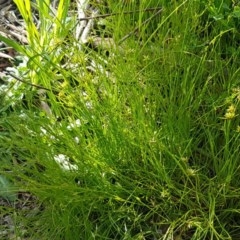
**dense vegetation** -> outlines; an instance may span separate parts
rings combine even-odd
[[[24,46],[4,37],[0,39],[16,49],[26,62],[17,67],[18,76],[26,82],[12,81],[2,95],[0,106],[0,151],[1,163],[0,170],[3,189],[1,195],[14,204],[20,194],[31,193],[34,207],[31,213],[23,209],[1,208],[1,213],[14,212],[14,220],[19,237],[33,239],[103,239],[236,239],[240,239],[240,157],[239,141],[240,134],[239,111],[240,89],[239,54],[240,32],[240,7],[236,1],[182,1],[172,0],[114,1],[108,0],[106,5],[96,4],[101,14],[120,13],[103,19],[104,28],[97,23],[95,35],[101,38],[112,38],[114,44],[94,49],[91,43],[80,46],[72,34],[76,21],[67,14],[74,7],[65,2],[59,5],[57,19],[53,18],[49,9],[38,0],[36,5],[41,23],[37,28],[29,19],[30,13],[17,1],[22,17],[26,20],[29,44]],[[162,7],[162,11],[149,11],[145,9]],[[88,67],[94,61],[94,69]]]

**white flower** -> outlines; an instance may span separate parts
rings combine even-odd
[[[42,127],[40,127],[40,131],[45,135],[47,134],[47,130]]]
[[[81,123],[80,119],[77,119],[75,122],[76,127],[80,127],[81,125]]]
[[[81,122],[80,119],[76,119],[78,120],[75,120],[75,122],[71,123],[67,126],[67,129],[70,131],[74,128],[80,127],[81,126]]]
[[[57,154],[59,155],[55,155],[54,158],[54,159],[59,165],[63,170],[71,171],[74,170],[78,170],[78,166],[74,164],[71,164],[68,156],[67,156],[63,154]]]
[[[92,103],[89,101],[86,102],[86,106],[88,109],[92,109],[93,107]]]
[[[78,137],[76,136],[74,139],[75,143],[78,144],[79,144],[80,141]]]

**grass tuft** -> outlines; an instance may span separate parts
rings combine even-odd
[[[32,239],[155,239],[239,239],[239,177],[239,127],[239,65],[237,44],[230,45],[226,39],[238,39],[237,25],[239,18],[237,9],[227,5],[215,6],[194,1],[173,2],[163,1],[161,5],[153,1],[127,1],[123,4],[115,1],[109,1],[108,8],[101,6],[104,11],[121,13],[105,19],[107,28],[100,30],[100,37],[107,35],[114,40],[114,45],[95,51],[88,46],[78,47],[76,41],[69,31],[74,24],[67,18],[69,3],[59,2],[56,18],[48,9],[49,1],[36,1],[35,7],[42,21],[39,29],[35,24],[29,8],[20,1],[15,1],[27,26],[29,46],[15,46],[26,56],[28,69],[19,69],[21,76],[32,84],[37,84],[48,89],[41,94],[33,86],[22,83],[12,94],[18,96],[20,90],[24,97],[16,98],[5,96],[0,113],[0,151],[2,162],[0,173],[12,181],[19,192],[30,193],[34,198],[35,212],[30,216],[22,209],[16,212],[14,220],[22,238],[22,228],[26,229],[25,234]],[[153,13],[142,11],[150,7],[162,7],[163,11],[150,21],[143,24]],[[222,7],[232,14],[228,24],[223,10],[221,22],[216,16]],[[95,71],[88,70],[89,61],[94,62]],[[137,11],[126,15],[124,11]]]

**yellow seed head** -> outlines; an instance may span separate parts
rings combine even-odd
[[[230,105],[226,111],[225,116],[226,119],[231,119],[235,117],[236,116],[235,111],[236,113],[236,107],[234,105]]]
[[[195,176],[197,171],[191,168],[188,168],[187,171],[188,176]]]
[[[233,119],[235,117],[235,113],[233,112],[226,112],[225,117],[227,119]]]
[[[228,109],[227,108],[227,112],[235,113],[236,109],[234,105],[230,105]]]

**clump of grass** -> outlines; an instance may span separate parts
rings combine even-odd
[[[116,46],[108,58],[102,52],[90,51],[84,53],[75,46],[75,40],[70,37],[61,47],[62,54],[69,62],[61,69],[61,56],[53,61],[39,52],[37,56],[39,62],[31,61],[32,69],[38,69],[32,77],[32,82],[48,88],[46,101],[52,110],[52,114],[48,115],[34,103],[32,93],[25,90],[27,104],[25,108],[20,103],[1,118],[1,152],[3,159],[7,159],[1,169],[1,173],[12,179],[21,191],[31,192],[41,204],[41,210],[36,215],[25,218],[24,225],[29,227],[28,233],[32,238],[81,239],[237,239],[239,234],[239,157],[239,81],[238,59],[235,53],[223,57],[221,51],[224,37],[231,30],[222,32],[221,26],[217,25],[208,17],[209,9],[194,1],[185,1],[181,3],[174,2],[171,6],[163,3],[163,10],[158,20],[145,25],[141,24],[145,16],[141,13],[134,15],[134,20],[115,15],[108,24],[113,37],[116,42],[135,24],[139,26],[138,32],[126,39],[121,46]],[[151,6],[158,7],[158,1],[142,1],[142,6],[137,6],[134,2],[126,7],[136,9]],[[98,67],[95,72],[87,71],[86,58],[94,60]],[[109,11],[119,9],[112,2]],[[21,219],[21,212],[16,217],[16,223]],[[53,52],[45,49],[47,56]],[[111,24],[116,24],[118,28],[111,28]],[[108,63],[102,68],[104,60]],[[34,226],[30,223],[34,220]]]

